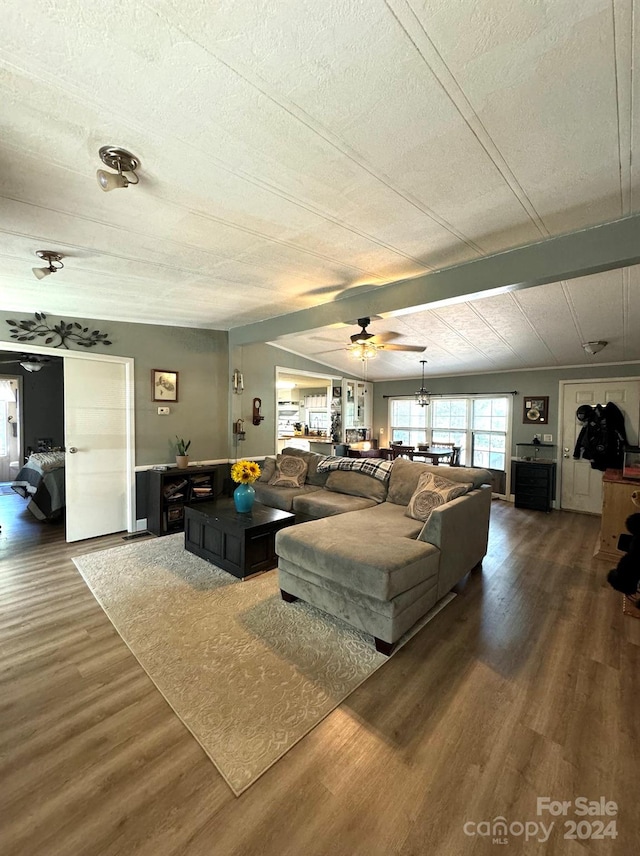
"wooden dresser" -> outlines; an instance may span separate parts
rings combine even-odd
[[[600,537],[595,556],[602,558],[609,558],[616,564],[624,553],[616,548],[620,534],[626,533],[625,522],[629,515],[640,510],[632,501],[632,494],[640,491],[640,481],[622,478],[622,470],[607,469],[603,477],[603,499]]]

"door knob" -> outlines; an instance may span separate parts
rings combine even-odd
[[[73,447],[73,446],[67,450],[70,454],[74,454],[78,452],[78,451],[77,447]]]

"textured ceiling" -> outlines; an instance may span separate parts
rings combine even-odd
[[[98,3],[25,0],[4,6],[0,44],[0,289],[4,311],[43,311],[86,317],[227,329],[326,302],[352,287],[381,285],[635,212],[638,180],[631,142],[638,137],[632,0],[429,0],[301,0],[297,2],[169,0]],[[598,359],[640,359],[637,272],[633,269],[553,285],[376,322],[376,330],[401,332],[404,341],[428,345],[429,371],[461,372],[585,362],[580,340],[605,337],[612,343]],[[142,161],[139,186],[102,194],[95,179],[98,147],[109,143],[132,150]],[[371,364],[371,377],[416,376],[420,354],[385,354]],[[33,277],[34,251],[43,248],[64,253],[65,270],[39,282]],[[329,342],[299,336],[278,343],[309,355],[328,349],[341,330],[315,331]],[[339,353],[325,356],[327,363],[346,368]]]

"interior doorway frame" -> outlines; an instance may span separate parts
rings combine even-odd
[[[16,380],[17,386],[17,401],[16,401],[18,416],[18,464],[24,457],[25,448],[24,437],[24,416],[23,393],[23,376],[14,374],[5,374],[0,368],[0,375],[3,379]]]
[[[275,448],[277,451],[278,445],[278,380],[281,375],[291,375],[313,379],[329,381],[327,385],[327,390],[329,390],[329,385],[335,382],[342,382],[342,376],[337,374],[333,374],[329,371],[323,373],[300,369],[294,369],[276,365],[274,368],[274,379],[275,417],[274,421],[275,441]],[[331,439],[327,440],[330,444]]]
[[[559,381],[558,395],[558,419],[556,435],[558,438],[558,459],[556,465],[556,498],[554,504],[555,509],[562,509],[562,462],[563,450],[565,446],[564,437],[564,389],[566,385],[589,384],[604,382],[629,382],[633,381],[640,382],[640,376],[627,376],[584,378],[578,378],[562,380]]]
[[[92,352],[90,357],[85,353],[68,349],[53,348],[40,345],[31,345],[27,343],[16,343],[4,341],[0,341],[0,352],[6,352],[22,354],[36,354],[46,356],[53,356],[65,359],[77,359],[117,363],[123,365],[125,376],[125,425],[126,447],[126,477],[127,489],[125,498],[127,509],[127,530],[130,534],[136,532],[135,475],[135,395],[134,358]]]

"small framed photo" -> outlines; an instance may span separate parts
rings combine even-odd
[[[523,404],[523,424],[529,424],[548,423],[548,409],[549,397],[537,396],[525,396]]]
[[[178,402],[178,372],[166,370],[153,369],[151,372],[152,394],[152,401],[169,401]]]
[[[334,399],[335,398],[340,398],[342,394],[342,390],[341,387],[333,387],[332,394]]]

